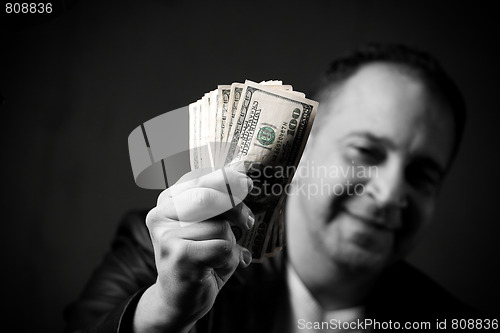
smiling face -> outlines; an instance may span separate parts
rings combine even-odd
[[[432,218],[439,189],[452,152],[454,133],[452,114],[444,104],[439,102],[414,75],[393,65],[379,63],[366,65],[340,86],[327,92],[320,101],[320,111],[326,115],[310,139],[301,162],[308,172],[299,172],[294,179],[294,187],[300,190],[289,196],[287,203],[287,220],[291,247],[313,246],[314,252],[327,259],[353,267],[368,268],[381,268],[406,254],[412,247]]]

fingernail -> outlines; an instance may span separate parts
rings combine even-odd
[[[247,228],[250,229],[253,227],[255,220],[253,213],[250,210],[248,213],[247,224]]]
[[[242,257],[243,261],[246,266],[250,265],[252,259],[252,255],[251,254],[247,249],[243,249],[242,252]]]

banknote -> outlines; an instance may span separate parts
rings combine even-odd
[[[242,116],[240,113],[242,99],[241,98],[245,84],[252,81],[246,80],[244,84],[240,83],[232,83],[229,102],[231,109],[230,117],[227,118],[227,134],[222,144],[222,149],[221,157],[223,160],[221,161],[222,165],[226,165],[228,161],[226,161],[229,148],[232,141],[237,139],[242,131],[244,130],[240,121]],[[258,84],[264,85],[271,89],[291,91],[293,89],[291,85],[282,85],[281,81],[275,80],[263,81]]]
[[[265,257],[272,256],[284,246],[284,226],[283,209],[286,199],[286,188],[289,184],[300,159],[309,135],[318,107],[318,103],[305,97],[305,93],[294,91],[292,85],[283,85],[281,80],[263,81],[259,83],[247,80],[243,83],[236,82],[229,85],[220,85],[189,106],[189,136],[191,169],[230,167],[247,174],[254,182],[254,190],[244,200],[245,204],[251,208],[255,216],[255,223],[251,230],[245,231],[235,226],[232,227],[238,243],[251,251],[254,262],[262,262]],[[287,170],[278,174],[271,172],[264,172],[270,170]]]
[[[217,117],[215,126],[216,132],[216,139],[217,141],[215,149],[215,167],[218,168],[223,167],[221,155],[224,153],[222,151],[226,128],[226,122],[228,111],[229,102],[231,87],[231,85],[219,85],[217,92],[217,106],[218,108],[217,113]]]
[[[189,136],[190,158],[190,165],[192,170],[201,168],[201,163],[199,159],[200,155],[199,148],[200,150],[200,144],[199,140],[200,136],[199,129],[201,122],[199,119],[199,114],[198,110],[199,106],[197,102],[189,103]]]

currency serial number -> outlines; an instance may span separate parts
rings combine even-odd
[[[44,14],[44,13],[48,14],[52,13],[52,3],[6,3],[5,10],[6,14],[36,14],[34,13]]]

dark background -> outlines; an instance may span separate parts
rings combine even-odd
[[[184,106],[221,84],[245,80],[281,79],[297,90],[308,91],[333,58],[348,49],[368,41],[403,42],[430,52],[438,58],[463,90],[469,109],[469,119],[461,153],[443,191],[436,222],[410,260],[463,300],[481,309],[491,318],[500,315],[499,264],[498,173],[500,167],[497,144],[499,135],[498,84],[498,12],[482,1],[463,6],[457,2],[425,1],[310,1],[299,4],[283,1],[218,2],[93,0],[54,2],[54,13],[6,15],[2,4],[2,23],[0,77],[2,136],[2,230],[1,234],[2,300],[7,322],[14,323],[17,331],[57,332],[63,329],[62,308],[78,296],[90,274],[106,252],[118,222],[128,209],[153,207],[158,192],[137,188],[133,179],[128,155],[127,138],[130,132],[144,121],[170,110]]]

